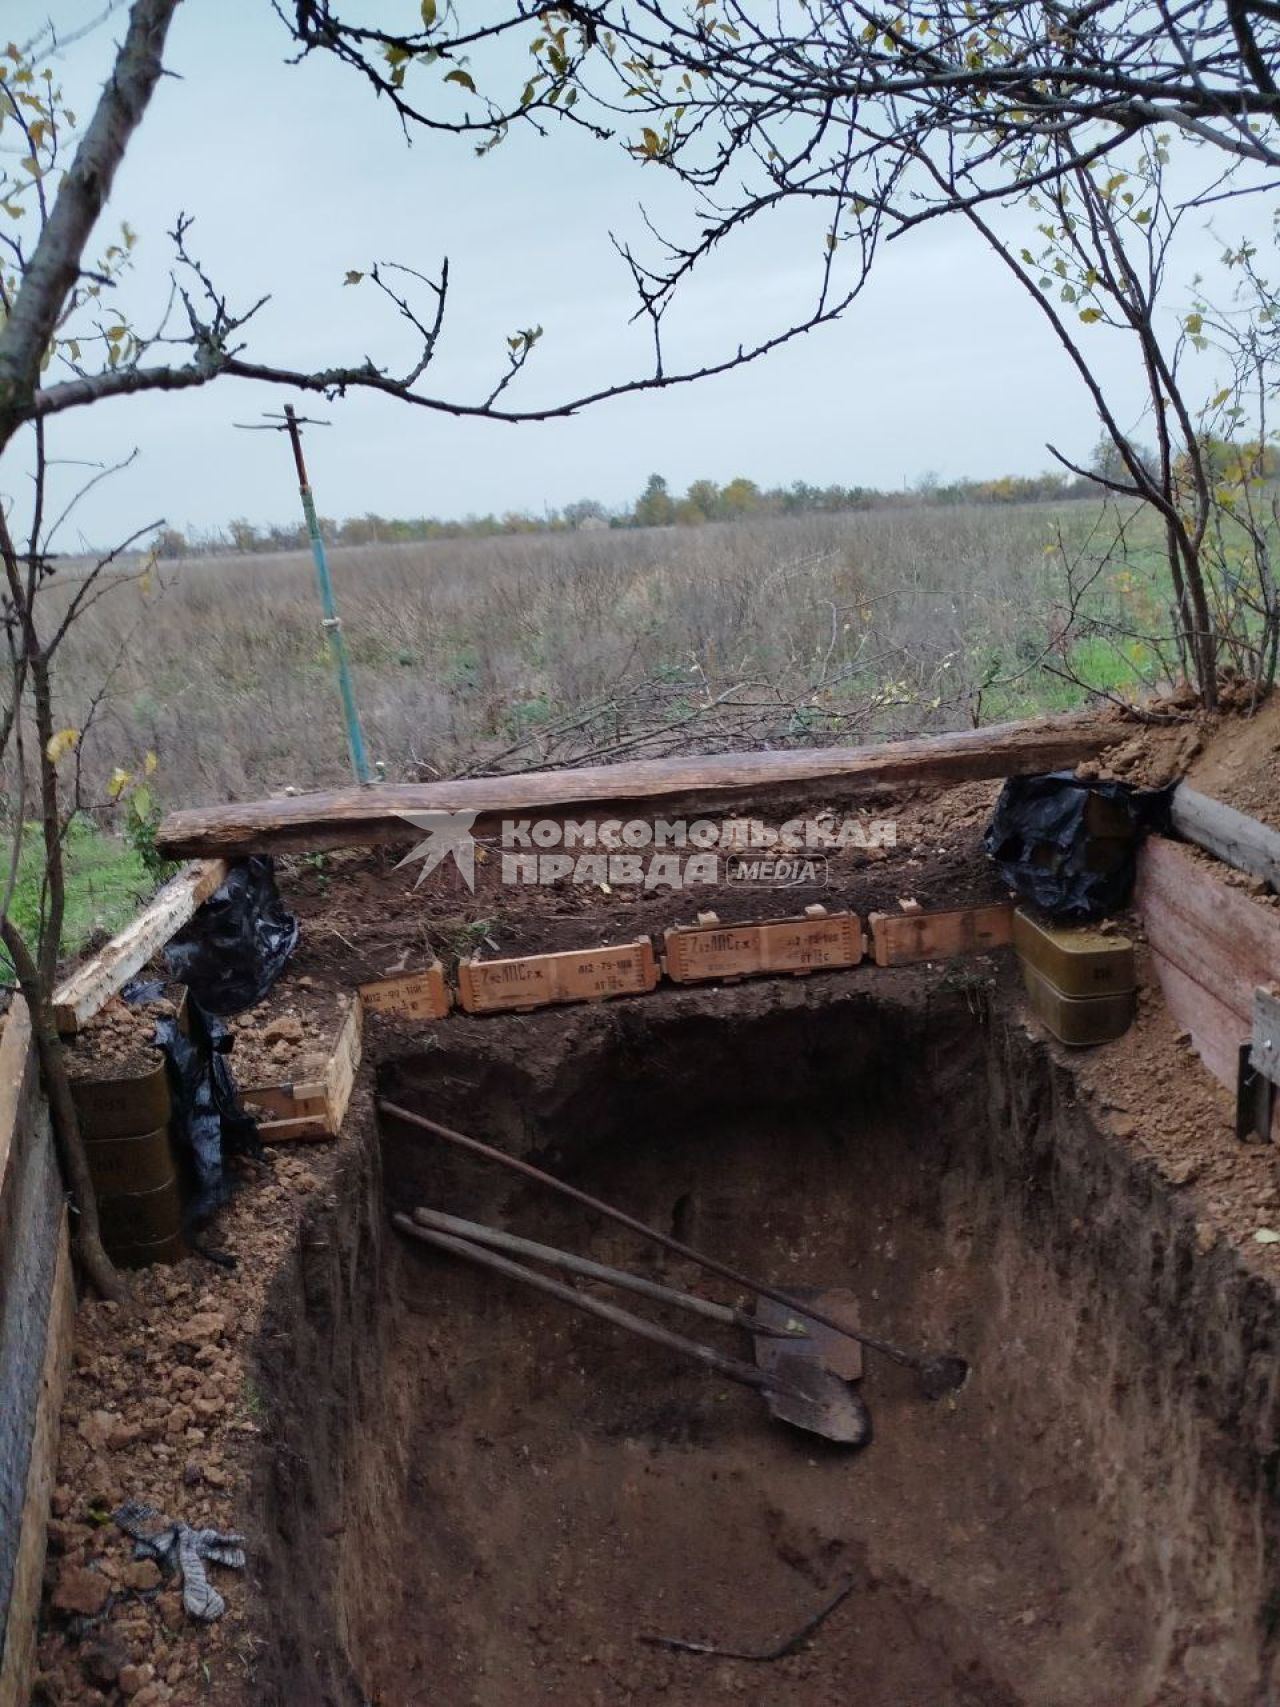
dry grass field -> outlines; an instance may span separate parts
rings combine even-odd
[[[609,530],[334,549],[331,562],[370,752],[392,780],[650,755],[681,749],[857,741],[895,732],[946,729],[1080,702],[1085,691],[1056,671],[1076,672],[1102,688],[1132,685],[1142,660],[1093,619],[1059,642],[1065,595],[1060,537],[1078,546],[1099,515],[1093,502],[1051,505],[925,507],[662,530]],[[157,753],[156,803],[196,803],[341,782],[348,775],[343,733],[308,555],[284,554],[184,560],[115,587],[72,632],[63,661],[61,717],[79,728],[98,702],[83,757],[87,799],[102,802],[111,770]],[[1133,599],[1121,575],[1104,572],[1092,586],[1088,610],[1095,616],[1126,611]]]

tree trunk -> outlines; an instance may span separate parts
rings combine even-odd
[[[134,0],[124,40],[90,121],[62,181],[35,248],[21,269],[21,284],[0,327],[0,450],[6,445],[21,422],[29,417],[42,359],[55,332],[67,296],[81,276],[85,246],[110,193],[115,174],[162,73],[162,55],[167,32],[180,0]]]
[[[38,972],[44,989],[52,991],[61,947],[66,902],[64,855],[56,762],[50,757],[50,745],[54,732],[53,705],[48,656],[40,649],[29,603],[25,612],[30,650],[28,657],[39,751],[41,826],[44,854],[45,902],[36,958]]]

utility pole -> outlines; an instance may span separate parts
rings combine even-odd
[[[303,425],[326,425],[330,423],[299,418],[291,404],[285,404],[282,422],[278,417],[267,416],[268,427],[252,429],[284,431],[289,434],[298,478],[300,495],[315,567],[322,608],[322,625],[339,684],[351,766],[357,784],[368,785],[372,780],[356,703],[340,618],[337,611],[325,548],[304,459],[301,431]]]

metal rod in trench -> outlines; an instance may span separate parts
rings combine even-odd
[[[723,1305],[538,1242],[442,1212],[420,1207],[413,1210],[413,1220],[419,1225],[507,1253],[527,1257],[697,1315],[721,1324],[738,1327],[751,1334],[783,1338],[808,1338],[802,1327],[773,1327],[732,1306]]]
[[[814,1302],[802,1302],[781,1290],[755,1280],[661,1232],[523,1160],[391,1102],[379,1100],[379,1111],[547,1186],[734,1283],[784,1306],[802,1318],[806,1316],[899,1364],[916,1370],[925,1396],[935,1399],[962,1386],[968,1374],[968,1363],[956,1354],[916,1354],[852,1328],[820,1310]]]
[[[512,1261],[491,1250],[420,1225],[399,1212],[393,1218],[395,1225],[404,1233],[557,1298],[661,1346],[687,1356],[737,1383],[767,1392],[788,1391],[757,1368],[701,1344]]]

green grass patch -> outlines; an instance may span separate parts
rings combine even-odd
[[[98,829],[91,821],[78,817],[72,824],[66,838],[66,908],[61,947],[63,954],[75,954],[95,933],[115,934],[128,920],[155,887],[155,880],[148,872],[141,857],[123,841]],[[25,828],[11,915],[30,943],[34,943],[39,927],[44,864],[43,844],[39,825],[29,822]]]

